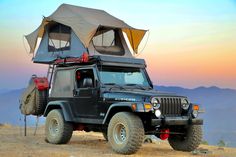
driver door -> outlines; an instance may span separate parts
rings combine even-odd
[[[97,108],[98,93],[98,89],[95,85],[95,80],[97,79],[94,74],[94,69],[92,68],[84,68],[82,69],[77,69],[75,73],[75,83],[76,83],[74,91],[73,107],[73,111],[76,117],[91,118],[96,118],[98,113]]]

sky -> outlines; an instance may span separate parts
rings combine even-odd
[[[157,85],[174,86],[179,86],[187,88],[195,88],[201,86],[217,86],[223,88],[231,88],[236,89],[236,0],[158,0],[66,0],[42,0],[38,1],[26,0],[0,0],[0,89],[13,89],[26,87],[29,79],[32,74],[36,74],[40,76],[46,76],[47,66],[39,64],[35,64],[31,62],[32,56],[27,52],[29,49],[27,43],[23,36],[28,34],[35,30],[41,22],[43,16],[49,16],[60,4],[64,3],[104,10],[113,15],[123,20],[130,25],[136,28],[140,28],[149,30],[139,48],[140,52],[139,58],[144,58],[147,63],[147,69],[153,83]]]

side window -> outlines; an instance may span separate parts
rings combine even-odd
[[[76,76],[75,74],[76,78],[77,88],[90,88],[88,87],[92,88],[95,87],[94,83],[95,81],[94,76],[93,69],[80,69],[82,70],[77,70],[76,72]]]
[[[71,70],[58,70],[56,74],[53,86],[51,93],[52,96],[55,97],[69,97],[73,95],[73,81],[71,73]]]
[[[70,45],[71,31],[70,27],[61,24],[58,24],[50,26],[49,31],[49,38],[48,47],[48,51],[51,52],[61,51],[70,50]]]

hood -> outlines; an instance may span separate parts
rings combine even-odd
[[[151,90],[121,90],[117,91],[115,91],[105,92],[103,94],[103,98],[107,100],[116,101],[131,101],[135,102],[146,101],[150,101],[150,98],[153,97],[185,97],[183,96],[179,96],[174,93],[160,92],[161,91]]]

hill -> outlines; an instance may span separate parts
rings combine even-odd
[[[178,87],[155,86],[156,89],[160,91],[164,91],[176,93],[180,95],[184,95],[188,96],[191,101],[202,105],[206,112],[200,116],[204,118],[204,139],[210,143],[216,145],[220,139],[225,141],[228,146],[236,147],[236,124],[234,120],[234,116],[236,112],[236,90],[230,89],[223,89],[216,87],[211,87],[207,88],[205,87],[201,87],[193,89],[189,89]],[[3,93],[0,93],[0,123],[9,123],[15,125],[23,125],[23,117],[20,113],[19,108],[19,98],[24,89],[18,89],[4,92],[4,90],[0,90]],[[35,116],[29,116],[28,119],[30,125],[34,125],[35,121]],[[40,122],[42,123],[44,122],[44,118],[40,118]]]

